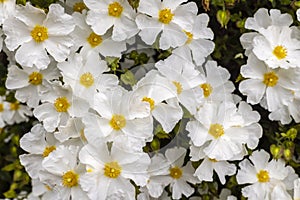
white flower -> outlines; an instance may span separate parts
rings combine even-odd
[[[82,148],[79,154],[80,162],[86,165],[87,172],[80,177],[80,182],[83,189],[87,194],[91,200],[103,200],[112,198],[134,200],[135,198],[135,188],[130,182],[130,180],[134,181],[137,186],[145,186],[148,179],[147,170],[150,163],[150,159],[148,155],[142,152],[138,153],[133,153],[119,149],[114,144],[109,152],[106,143],[100,143],[95,146],[88,144]]]
[[[142,101],[149,103],[152,116],[161,124],[164,131],[168,133],[172,130],[178,121],[182,118],[183,112],[177,101],[174,99],[170,99],[176,96],[176,93],[174,92],[176,89],[175,85],[169,82],[166,78],[161,76],[156,70],[151,70],[153,71],[148,72],[145,77],[140,80],[134,87],[134,96]]]
[[[105,61],[101,60],[97,53],[91,53],[85,57],[84,57],[79,54],[75,53],[70,56],[67,61],[58,64],[58,68],[61,70],[63,77],[63,81],[72,88],[73,94],[78,97],[80,97],[84,99],[91,104],[92,104],[94,100],[94,96],[96,92],[103,92],[117,86],[118,84],[118,80],[117,76],[110,74],[102,74],[108,71],[109,69]]]
[[[217,66],[217,62],[213,61],[207,61],[203,68],[205,68],[203,70],[205,73],[205,82],[200,85],[201,88],[203,93],[203,103],[208,102],[220,102],[233,99],[232,98],[232,94],[231,94],[235,88],[233,84],[229,79],[230,78],[230,74],[227,69],[224,68],[220,66]]]
[[[202,89],[198,86],[205,82],[203,76],[198,70],[196,70],[194,65],[179,56],[175,54],[162,61],[156,62],[155,66],[162,75],[167,78],[170,82],[176,86],[176,91],[173,93],[177,93],[177,99],[190,113],[195,114],[197,107],[200,102],[202,98]]]
[[[140,101],[140,99],[136,99],[132,92],[128,92],[121,88],[116,88],[116,89],[103,93],[98,93],[95,95],[94,104],[92,107],[99,115],[93,114],[91,113],[83,117],[83,122],[85,125],[85,135],[88,141],[89,142],[94,143],[100,140],[103,141],[114,141],[123,145],[127,145],[127,150],[141,151],[146,142],[151,141],[153,136],[152,130],[153,130],[153,121],[150,115],[150,106],[148,102]]]
[[[14,15],[15,14],[15,10],[16,0],[4,0],[0,1],[0,27],[6,19]],[[1,47],[0,49],[1,51]]]
[[[58,127],[58,131],[55,132],[54,135],[56,139],[63,143],[64,142],[69,140],[72,139],[72,143],[75,143],[75,141],[79,140],[79,142],[78,146],[83,144],[87,142],[84,133],[84,125],[82,122],[81,118],[70,118],[65,126],[60,126]],[[76,139],[78,140],[75,140]]]
[[[196,120],[189,121],[186,127],[192,142],[195,146],[200,147],[205,144],[206,146],[203,150],[204,152],[209,158],[219,160],[232,160],[239,159],[244,153],[244,145],[246,144],[252,146],[249,148],[255,148],[258,142],[258,138],[262,136],[262,127],[257,123],[260,117],[257,112],[253,111],[249,107],[239,106],[246,112],[244,117],[232,102],[224,102],[220,104],[210,103],[206,103],[204,107],[200,108],[198,112],[195,115]],[[208,145],[204,143],[209,142]]]
[[[8,73],[6,83],[6,89],[15,89],[16,91],[15,98],[23,103],[27,103],[28,106],[32,107],[36,107],[41,99],[43,94],[51,89],[50,82],[55,79],[58,80],[59,76],[59,72],[53,62],[47,69],[43,70],[38,69],[34,66],[29,68],[30,67],[23,67],[21,68],[14,65],[8,68]]]
[[[77,50],[81,47],[80,54],[84,55],[84,56],[90,53],[90,52],[94,52],[99,53],[105,57],[107,56],[120,57],[121,57],[121,53],[126,50],[126,42],[124,41],[115,41],[111,39],[111,30],[106,33],[101,35],[97,34],[92,30],[90,26],[86,24],[85,19],[85,15],[77,13],[73,13],[73,17],[76,24],[75,30],[72,32],[72,36],[74,39],[74,49]]]
[[[155,41],[160,32],[161,34],[159,41],[159,47],[164,50],[173,47],[173,48],[184,45],[188,38],[184,31],[188,32],[192,31],[194,19],[197,13],[197,7],[193,1],[183,5],[179,5],[187,1],[188,0],[178,0],[174,1],[168,0],[161,1],[157,0],[150,1],[146,0],[141,0],[139,3],[138,12],[142,14],[139,14],[136,18],[136,22],[139,29],[141,30],[139,34],[144,42],[149,45],[152,45]]]
[[[28,106],[20,104],[19,100],[14,102],[4,102],[4,110],[3,115],[4,119],[7,123],[11,125],[15,123],[27,122],[30,119],[27,117],[32,116],[32,112],[30,108]]]
[[[87,112],[89,107],[87,103],[82,99],[73,95],[69,87],[55,86],[57,85],[53,86],[54,90],[47,95],[48,99],[41,104],[33,110],[33,114],[38,120],[42,122],[46,130],[50,132],[54,131],[57,127],[66,125],[70,117],[80,117],[84,116]]]
[[[186,31],[185,32],[187,39],[184,45],[178,48],[182,48],[186,51],[191,51],[194,60],[197,66],[203,64],[207,56],[213,52],[215,44],[211,41],[213,39],[214,35],[211,29],[207,27],[209,20],[209,16],[206,14],[201,14],[196,17],[194,22],[193,24],[193,28],[190,32]],[[176,49],[172,52],[176,54],[176,53],[179,49]]]
[[[46,69],[50,61],[47,51],[56,61],[60,62],[64,61],[70,52],[70,47],[74,44],[69,34],[73,31],[75,26],[71,16],[64,13],[64,8],[57,4],[51,4],[47,16],[42,9],[35,8],[28,2],[25,7],[22,6],[18,7],[16,14],[12,17],[6,20],[3,26],[3,30],[6,35],[5,43],[8,49],[12,51],[16,50],[16,61],[23,66],[31,67],[34,65],[39,69]]]
[[[254,15],[254,17],[248,17],[245,23],[245,28],[257,31],[259,32],[254,32],[244,33],[240,38],[241,43],[243,47],[246,51],[245,50],[245,55],[248,56],[251,52],[253,48],[253,41],[254,37],[258,36],[260,31],[261,30],[266,29],[270,26],[274,25],[283,27],[284,26],[288,27],[289,26],[293,23],[293,19],[292,19],[291,15],[284,13],[286,14],[281,14],[281,11],[276,9],[271,9],[269,14],[267,9],[263,8],[260,8]]]
[[[90,25],[95,33],[99,35],[104,35],[112,26],[113,28],[112,35],[112,39],[116,41],[122,41],[130,38],[135,35],[138,31],[137,27],[134,21],[136,14],[132,8],[126,0],[106,0],[102,1],[94,0],[84,0],[84,2],[89,9],[87,16],[86,22]]]
[[[80,180],[81,175],[85,172],[85,167],[78,162],[78,157],[77,159],[79,148],[78,146],[65,146],[61,145],[59,147],[43,160],[42,165],[47,172],[41,172],[40,177],[41,181],[49,185],[54,191],[58,191],[59,195],[59,199],[66,200],[73,199],[77,199],[88,200],[87,194],[81,189]]]
[[[190,152],[191,157],[191,161],[199,161],[200,159],[204,159],[196,170],[194,175],[197,176],[200,181],[207,181],[212,182],[213,180],[213,172],[215,171],[217,174],[219,178],[221,183],[224,185],[226,182],[225,176],[227,175],[230,176],[235,174],[236,170],[236,166],[233,164],[231,164],[226,161],[219,160],[219,161],[215,159],[211,159],[204,154],[203,150],[205,146],[200,147],[200,148],[193,145],[190,146],[191,154]]]
[[[238,184],[251,184],[242,189],[242,194],[250,200],[261,199],[271,199],[272,193],[279,194],[283,194],[284,197],[287,190],[291,190],[293,187],[292,183],[290,187],[286,184],[284,184],[285,179],[291,176],[296,180],[297,176],[294,171],[290,166],[285,167],[285,162],[282,160],[274,160],[274,159],[269,162],[270,157],[268,153],[263,150],[253,152],[250,157],[251,163],[247,158],[239,164],[240,169],[237,174],[237,180]],[[294,180],[288,181],[293,183]]]
[[[300,9],[298,9],[296,13],[297,17],[297,20],[300,21]]]
[[[241,71],[242,76],[248,79],[241,82],[239,86],[239,90],[245,95],[247,95],[247,102],[252,104],[256,104],[262,102],[264,96],[266,97],[267,107],[269,111],[275,111],[280,108],[284,105],[288,105],[292,102],[293,98],[293,91],[299,89],[300,77],[300,69],[271,69],[263,62],[257,59],[254,54],[250,54],[246,65],[242,66]]]
[[[174,147],[166,150],[165,157],[161,154],[157,154],[152,158],[152,162],[148,169],[150,177],[147,183],[146,187],[150,196],[154,198],[158,198],[160,199],[163,197],[159,197],[162,195],[164,187],[170,184],[170,189],[172,193],[172,199],[180,199],[184,195],[187,197],[191,196],[194,192],[194,188],[192,188],[187,182],[194,184],[199,183],[199,180],[195,177],[193,175],[195,171],[191,164],[191,162],[187,162],[184,167],[184,159],[186,154],[186,150],[182,147]]]
[[[30,176],[31,178],[36,179],[39,177],[39,172],[43,169],[42,164],[42,160],[53,152],[56,148],[59,143],[55,138],[54,138],[52,133],[47,133],[46,131],[41,124],[36,124],[38,125],[33,126],[30,132],[27,133],[21,138],[20,143],[21,148],[28,152],[30,154],[24,154],[19,156],[21,164],[25,167],[25,168],[27,172]]]
[[[284,27],[274,26],[274,25],[260,31],[262,35],[256,36],[253,40],[253,51],[257,58],[263,61],[271,68],[284,68],[284,69],[300,67],[300,63],[299,59],[300,53],[300,41],[295,38],[291,36],[293,29],[285,26]]]

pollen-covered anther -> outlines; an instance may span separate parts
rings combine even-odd
[[[223,134],[224,136],[224,129],[222,125],[221,124],[217,124],[217,123],[215,124],[211,124],[209,129],[208,133],[211,135],[216,139],[222,136]]]
[[[82,13],[83,10],[86,9],[86,5],[82,2],[78,2],[74,4],[73,9],[74,12],[78,12]]]
[[[3,112],[4,110],[4,106],[1,102],[0,104],[0,112]]]
[[[126,126],[126,120],[124,116],[123,115],[119,115],[115,114],[116,115],[113,115],[109,123],[110,125],[113,129],[118,131],[119,130],[120,130]]]
[[[264,78],[263,82],[266,86],[270,87],[274,87],[277,83],[279,78],[278,77],[275,73],[276,72],[269,72],[264,74]]]
[[[182,177],[182,169],[178,168],[180,167],[174,166],[176,167],[173,167],[169,169],[170,174],[169,175],[174,179],[178,179]]]
[[[43,79],[43,75],[41,73],[37,72],[33,72],[29,75],[28,80],[29,78],[28,82],[33,85],[39,85],[41,84]]]
[[[103,40],[101,36],[96,34],[97,33],[92,32],[87,39],[88,42],[91,46],[93,48],[101,44]]]
[[[86,87],[87,88],[91,87],[94,83],[94,79],[93,75],[89,72],[85,73],[80,76],[80,84]]]
[[[20,104],[17,100],[16,102],[10,103],[10,110],[13,110],[14,111],[19,109],[20,108]]]
[[[57,112],[67,112],[69,107],[70,107],[70,104],[66,97],[60,97],[56,99],[54,103],[54,106]]]
[[[48,146],[46,147],[45,148],[43,153],[43,157],[47,157],[52,151],[56,150],[56,147],[54,146]]]
[[[176,81],[171,82],[176,86],[177,94],[181,94],[181,93],[183,89],[181,83]]]
[[[186,44],[190,44],[192,42],[193,38],[193,34],[191,32],[185,31],[184,31],[187,37],[187,39]]]
[[[150,110],[152,111],[153,110],[155,106],[155,102],[152,98],[146,97],[145,96],[142,100],[142,101],[147,102],[148,102],[150,106]]]
[[[203,83],[205,84],[201,84],[200,87],[202,88],[204,97],[206,98],[210,96],[212,92],[213,88],[212,87],[209,83]]]
[[[258,181],[264,183],[265,182],[269,182],[269,178],[270,179],[268,171],[264,170],[260,170],[257,174],[257,177]]]
[[[62,179],[62,184],[66,187],[73,187],[78,185],[78,181],[79,175],[74,172],[70,170],[63,174]]]
[[[106,163],[104,167],[104,175],[109,178],[118,178],[121,173],[122,169],[118,163],[119,162],[108,162],[110,163]]]
[[[164,9],[163,9],[159,11],[159,19],[158,19],[161,23],[168,24],[172,21],[174,15],[171,11],[170,9],[166,8]]]
[[[37,24],[31,32],[31,35],[34,40],[38,43],[42,42],[48,39],[48,29],[46,27],[38,25]]]
[[[273,51],[273,53],[277,58],[278,59],[280,60],[286,58],[287,54],[287,50],[284,46],[280,45],[279,45],[275,47]]]
[[[109,4],[108,9],[108,14],[113,17],[120,17],[123,11],[123,8],[120,3],[116,2],[112,2],[114,3]]]

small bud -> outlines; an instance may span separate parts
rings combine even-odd
[[[221,26],[223,29],[223,27],[227,28],[227,25],[230,19],[230,12],[227,10],[219,10],[217,13],[217,19]]]
[[[137,51],[135,50],[134,50],[130,52],[129,59],[137,60],[135,59],[137,59],[139,55]]]
[[[284,157],[288,162],[292,157],[292,153],[290,149],[285,149],[283,152]]]
[[[273,157],[273,158],[277,159],[280,158],[282,153],[281,152],[281,147],[274,144],[273,143],[270,147],[270,151]]]

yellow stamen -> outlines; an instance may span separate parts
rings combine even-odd
[[[169,169],[170,173],[169,175],[174,179],[180,179],[182,176],[182,171],[179,167],[175,166],[175,167]]]
[[[284,46],[278,45],[280,46],[276,46],[273,51],[273,53],[277,58],[279,60],[284,59],[287,55],[287,50]]]
[[[119,130],[126,126],[126,120],[124,116],[122,115],[113,115],[109,123],[110,125],[113,129],[118,131]]]
[[[222,136],[223,134],[224,136],[224,129],[222,125],[218,124],[211,124],[208,133],[209,131],[210,136],[211,135],[216,139]]]
[[[78,185],[78,181],[79,175],[74,172],[70,170],[71,171],[68,171],[65,173],[64,174],[62,177],[62,183],[65,187],[69,187],[70,188]]]
[[[78,12],[82,13],[83,10],[87,8],[85,4],[82,2],[78,2],[74,4],[73,9],[74,12]]]
[[[209,97],[211,94],[213,89],[209,83],[203,83],[205,84],[201,84],[200,87],[202,88],[203,92],[205,98]]]
[[[56,147],[54,146],[48,146],[44,149],[43,156],[43,157],[47,157],[52,151],[56,150]]]
[[[37,72],[33,72],[29,75],[28,80],[29,78],[29,83],[33,85],[39,85],[41,84],[43,79],[43,75],[41,73]]]
[[[264,74],[264,78],[263,82],[266,86],[271,87],[275,86],[277,83],[279,78],[278,77],[275,73],[276,72],[269,72]]]
[[[265,182],[269,182],[269,175],[268,171],[264,170],[260,170],[258,174],[257,172],[257,177],[258,181],[264,183]]]
[[[123,11],[123,7],[119,4],[121,3],[116,2],[112,2],[114,3],[109,4],[108,9],[108,14],[111,16],[116,17],[120,17]]]
[[[159,19],[158,19],[161,23],[168,24],[172,21],[174,15],[171,11],[170,9],[166,8],[164,9],[163,9],[159,11]]]
[[[96,34],[93,32],[92,32],[87,39],[88,42],[91,46],[93,48],[101,44],[103,40],[101,36]]]
[[[70,104],[66,97],[60,97],[56,99],[54,103],[54,106],[57,112],[67,112],[67,111],[70,106]]]
[[[86,87],[87,88],[88,88],[94,84],[94,79],[93,75],[89,72],[82,74],[80,78],[80,84]]]
[[[48,39],[48,29],[46,27],[38,25],[37,24],[31,32],[31,35],[34,40],[38,43],[42,42]]]
[[[155,102],[152,98],[146,97],[145,96],[142,100],[142,101],[147,102],[148,102],[150,106],[150,110],[152,111],[153,110],[155,106]]]
[[[119,162],[109,162],[111,163],[106,163],[104,169],[104,175],[108,177],[109,178],[118,178],[121,173],[122,170],[118,163]]]

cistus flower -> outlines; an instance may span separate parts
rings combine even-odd
[[[47,14],[41,9],[35,8],[29,2],[24,6],[18,6],[15,15],[7,19],[3,25],[3,30],[6,35],[5,44],[10,51],[16,50],[15,58],[17,62],[23,66],[31,67],[34,65],[39,69],[46,69],[50,61],[48,53],[57,61],[61,62],[66,59],[70,52],[70,48],[73,44],[72,38],[69,34],[74,30],[75,26],[71,16],[64,13],[64,8],[57,4],[50,4],[49,11]]]
[[[84,0],[85,5],[89,8],[86,21],[91,27],[95,33],[99,35],[104,35],[112,27],[112,39],[116,41],[122,41],[130,38],[134,36],[138,31],[137,27],[135,23],[135,12],[126,0],[105,0],[101,1],[95,0]]]
[[[261,199],[272,199],[277,198],[280,193],[281,199],[291,199],[291,198],[287,191],[293,189],[293,181],[298,177],[292,167],[288,166],[285,166],[285,162],[281,159],[277,160],[273,160],[269,161],[270,157],[268,153],[263,150],[253,152],[249,159],[251,160],[246,159],[242,161],[239,165],[240,169],[237,174],[237,180],[238,184],[250,184],[242,189],[242,194],[250,200]]]
[[[184,45],[188,38],[185,32],[189,32],[192,31],[194,19],[197,13],[197,7],[194,2],[190,2],[186,4],[180,5],[188,0],[179,0],[175,1],[167,0],[162,1],[158,0],[154,0],[150,1],[146,0],[141,0],[139,3],[138,11],[140,14],[136,17],[136,21],[137,25],[140,30],[139,34],[141,38],[146,44],[151,45],[156,41],[157,36],[161,33],[159,40],[159,48],[163,49],[167,49],[171,47],[176,48],[176,47]]]
[[[242,81],[239,86],[239,90],[244,94],[247,95],[247,103],[254,104],[261,103],[264,97],[265,97],[268,111],[275,111],[280,108],[284,105],[288,106],[292,101],[294,97],[293,92],[299,89],[300,77],[300,70],[297,68],[283,69],[279,68],[277,69],[273,69],[269,68],[266,64],[258,59],[254,54],[250,54],[246,65],[242,66],[241,71],[242,76],[246,78],[246,80]]]
[[[126,151],[113,145],[109,151],[107,144],[98,140],[97,145],[88,144],[82,148],[79,154],[80,162],[86,165],[86,173],[79,178],[83,190],[87,192],[87,194],[91,200],[121,199],[135,200],[135,187],[130,182],[131,179],[137,186],[145,186],[148,179],[147,169],[150,163],[150,157],[145,153],[141,152],[135,153]]]
[[[16,90],[15,97],[17,100],[23,103],[27,103],[28,106],[33,108],[38,106],[41,99],[44,94],[52,89],[51,82],[53,80],[59,80],[59,72],[53,62],[47,69],[41,70],[34,66],[32,67],[23,67],[21,68],[15,65],[10,66],[8,70],[8,76],[7,74],[6,85],[5,83],[7,89],[12,89]]]

